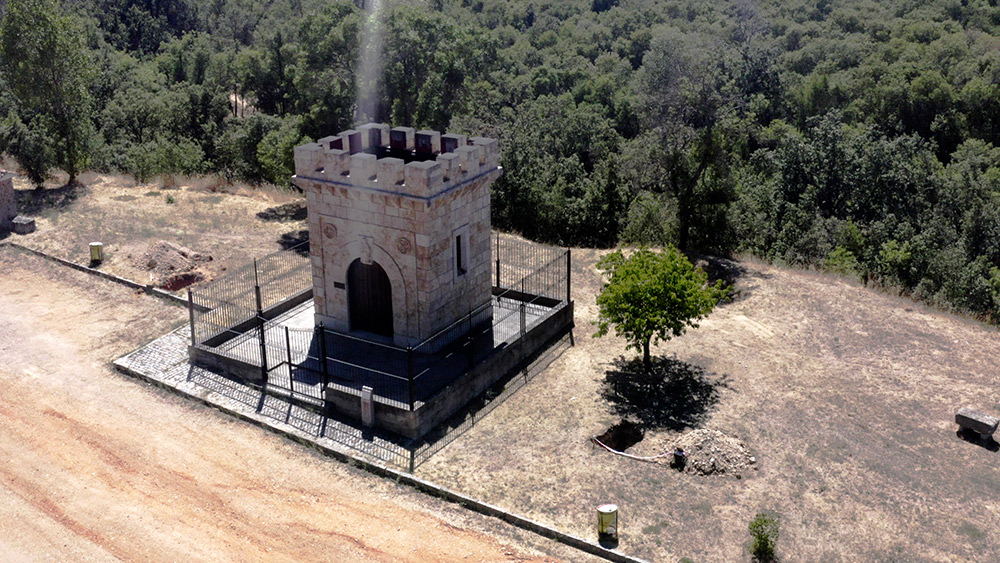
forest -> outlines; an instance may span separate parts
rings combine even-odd
[[[37,183],[56,167],[71,174],[88,169],[126,173],[142,181],[164,174],[218,174],[232,181],[289,185],[293,146],[370,120],[500,138],[504,175],[493,188],[494,227],[557,244],[608,247],[618,244],[675,245],[689,252],[752,255],[783,264],[821,268],[995,323],[1000,317],[1000,12],[997,0],[386,0],[377,13],[371,0],[0,0],[0,147]],[[362,104],[355,98],[363,29],[371,24],[383,31],[378,87]]]

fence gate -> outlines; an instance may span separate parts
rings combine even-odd
[[[319,330],[292,329],[276,324],[267,327],[264,332],[267,353],[266,358],[266,388],[268,392],[280,396],[286,396],[318,406],[322,406],[324,381],[318,363],[320,354]]]

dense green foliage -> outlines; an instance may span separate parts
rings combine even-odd
[[[389,3],[385,11],[382,92],[372,104],[380,121],[500,137],[505,173],[493,188],[494,225],[555,243],[612,246],[620,241],[714,252],[746,252],[789,264],[819,266],[996,320],[1000,299],[1000,5],[994,0],[730,0],[432,0]],[[290,147],[355,125],[355,84],[365,12],[347,0],[144,0],[60,0],[1,0],[3,45],[45,40],[53,47],[42,52],[14,51],[0,66],[0,148],[40,175],[51,166],[125,171],[143,179],[167,172],[216,172],[242,181],[286,183],[291,170]],[[19,71],[37,66],[61,70],[62,85],[25,87],[47,77]],[[37,30],[17,23],[46,14]]]
[[[695,269],[688,259],[674,247],[668,247],[659,253],[642,247],[626,255],[617,250],[603,256],[597,265],[607,278],[596,300],[599,307],[596,337],[605,336],[613,326],[616,334],[625,338],[631,348],[642,352],[644,369],[648,372],[651,367],[650,345],[681,335],[690,327],[697,328],[697,321],[705,317],[726,294],[721,281],[709,286],[706,273],[699,269]]]
[[[60,166],[68,172],[72,181],[80,169],[87,165],[92,129],[88,114],[90,103],[88,85],[92,68],[77,20],[61,14],[55,0],[23,0],[10,3],[0,25],[0,71],[6,79],[10,93],[2,98],[10,104],[3,118],[2,134],[6,141],[7,150],[20,159],[31,178],[37,181],[43,177],[50,163]]]

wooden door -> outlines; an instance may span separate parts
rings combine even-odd
[[[352,331],[363,331],[390,337],[393,337],[393,319],[391,285],[388,277],[381,266],[374,262],[367,265],[356,259],[348,268],[348,288],[350,327]]]

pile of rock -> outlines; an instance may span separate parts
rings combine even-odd
[[[688,456],[683,471],[687,473],[702,475],[732,475],[740,478],[747,472],[757,470],[756,458],[749,451],[746,445],[740,440],[715,430],[699,429],[686,433],[676,440],[676,446],[682,448]],[[670,460],[664,460],[665,464]]]
[[[740,478],[757,469],[757,460],[750,452],[745,442],[716,430],[697,429],[678,436],[672,433],[649,433],[644,440],[635,445],[628,453],[635,456],[694,475],[726,475]],[[684,453],[679,457],[673,454],[679,447]]]
[[[205,279],[204,274],[197,269],[200,264],[212,260],[212,256],[196,252],[188,248],[166,241],[158,241],[149,247],[145,253],[139,258],[138,266],[150,272],[150,283],[161,288],[174,291]]]

